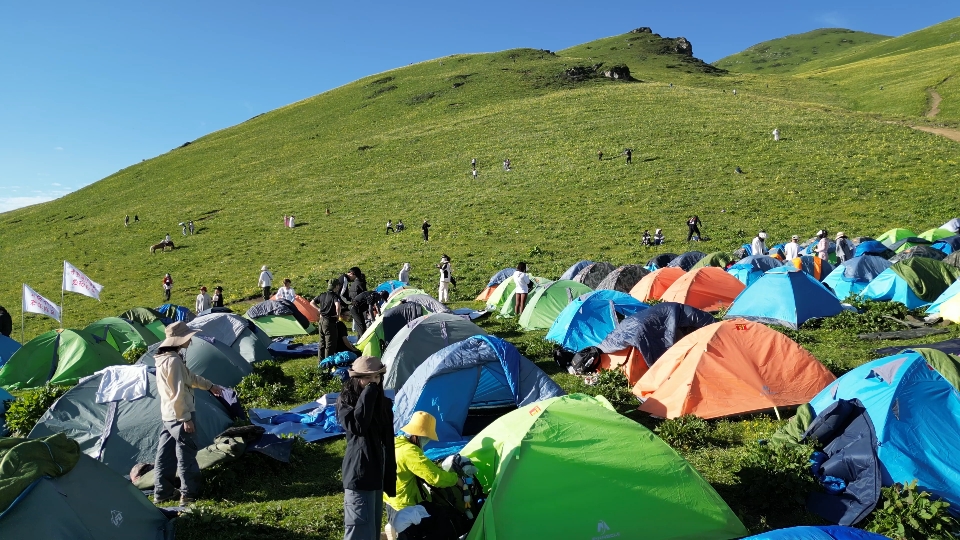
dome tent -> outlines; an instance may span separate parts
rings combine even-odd
[[[678,279],[686,273],[682,268],[674,267],[668,267],[655,270],[642,278],[630,291],[630,295],[642,302],[660,298],[665,291]]]
[[[960,236],[954,235],[939,240],[933,243],[930,247],[942,251],[945,255],[949,255],[958,250],[960,250]]]
[[[298,312],[310,323],[315,323],[319,321],[319,310],[312,305],[309,300],[299,295],[295,295],[292,303],[297,312]],[[276,301],[277,299],[276,294],[273,294],[270,299]]]
[[[588,266],[594,264],[594,261],[585,260],[581,260],[571,266],[560,276],[559,280],[573,280],[579,272]]]
[[[747,286],[751,285],[766,272],[772,269],[782,266],[782,262],[772,257],[764,255],[751,255],[731,265],[726,271]]]
[[[889,540],[888,537],[855,528],[840,526],[799,526],[769,531],[742,539],[745,540]]]
[[[226,313],[212,313],[199,316],[187,325],[192,329],[200,331],[200,335],[206,338],[212,339],[212,344],[226,353],[238,355],[249,363],[272,359],[269,349],[271,340],[255,323],[237,315]]]
[[[941,239],[947,238],[955,235],[956,233],[946,229],[942,228],[933,228],[918,234],[917,237],[933,242],[937,241]]]
[[[23,389],[34,388],[48,384],[72,385],[80,379],[108,366],[126,364],[125,360],[118,351],[107,342],[84,330],[63,329],[50,331],[40,335],[22,346],[0,369],[0,387],[8,389]]]
[[[895,228],[887,231],[874,239],[879,242],[880,242],[889,248],[893,245],[907,238],[916,237],[917,235],[911,230],[899,228]]]
[[[477,466],[480,483],[489,489],[489,494],[467,538],[471,540],[490,538],[640,538],[651,540],[694,538],[705,540],[737,538],[749,534],[724,501],[687,461],[649,430],[617,413],[605,399],[577,394],[543,400],[502,416],[474,437],[461,452]]]
[[[706,266],[712,266],[724,269],[729,265],[737,260],[730,253],[722,252],[713,252],[706,255],[695,264],[690,270],[692,270]]]
[[[566,306],[582,295],[593,291],[589,286],[573,281],[564,280],[541,284],[531,291],[525,307],[518,319],[518,323],[524,330],[543,329],[548,329]]]
[[[420,365],[396,395],[394,411],[394,429],[400,431],[417,410],[429,412],[437,419],[436,429],[439,440],[426,445],[427,454],[433,459],[454,453],[474,434],[493,418],[488,414],[480,418],[473,416],[485,412],[501,413],[504,408],[513,410],[552,397],[564,395],[564,391],[532,362],[521,355],[512,344],[493,336],[480,335],[470,337],[437,351]]]
[[[249,308],[244,316],[254,322],[269,338],[303,335],[307,335],[312,327],[307,319],[296,307],[294,303],[281,299],[279,300],[265,300]]]
[[[584,268],[571,280],[586,285],[592,290],[609,274],[617,268],[610,263],[604,262],[597,262]]]
[[[960,293],[960,279],[949,286],[944,292],[940,294],[934,302],[927,307],[926,313],[930,315],[941,313],[941,307]]]
[[[153,333],[157,338],[161,340],[165,338],[165,326],[173,321],[155,310],[143,307],[134,307],[122,313],[117,317],[139,323]]]
[[[820,257],[804,255],[784,262],[782,266],[770,269],[765,273],[776,273],[789,272],[795,270],[802,271],[810,275],[819,281],[823,280],[833,271],[834,267],[829,261],[818,258]]]
[[[401,329],[418,318],[431,312],[418,303],[401,303],[383,311],[358,340],[355,346],[366,355],[382,356],[383,351]]]
[[[613,290],[628,293],[637,282],[650,272],[641,265],[626,265],[618,268],[608,274],[595,288],[595,290]]]
[[[838,266],[823,280],[824,284],[833,290],[838,299],[842,300],[851,295],[857,295],[877,276],[893,264],[882,257],[870,255],[863,255],[844,262]]]
[[[232,387],[238,384],[243,377],[252,373],[253,369],[252,365],[236,351],[228,348],[224,349],[218,347],[196,335],[184,354],[184,361],[192,373],[199,375],[221,386]],[[137,363],[151,367],[155,367],[155,358],[159,347],[159,343],[150,347]]]
[[[717,311],[725,307],[729,307],[738,294],[745,289],[744,284],[734,277],[720,268],[712,267],[703,267],[686,273],[674,282],[664,293],[661,297],[662,301],[676,302],[685,304],[706,311]]]
[[[777,325],[796,330],[807,320],[831,317],[844,311],[837,297],[810,275],[799,271],[784,273],[772,273],[764,275],[740,294],[725,315],[725,319],[741,318],[769,324]]]
[[[403,282],[398,280],[391,280],[379,284],[375,289],[376,292],[385,292],[389,294],[398,289],[405,287],[407,285]]]
[[[645,267],[652,272],[658,269],[667,267],[677,256],[675,253],[663,253],[653,257],[646,263]]]
[[[619,319],[646,309],[647,305],[622,292],[607,290],[599,290],[581,295],[562,310],[551,326],[544,339],[557,343],[567,350],[577,352],[587,347],[598,345],[617,326]]]
[[[165,317],[173,321],[190,322],[196,316],[189,308],[174,304],[166,303],[156,308],[156,312],[160,313]]]
[[[917,257],[893,264],[868,284],[860,294],[861,298],[883,301],[894,301],[902,303],[910,309],[921,307],[933,302],[960,276],[960,269],[929,258]]]
[[[484,289],[474,300],[484,302],[489,299],[490,296],[499,284],[513,276],[513,275],[516,270],[513,268],[504,268],[493,275],[488,282],[487,286]]]
[[[84,330],[107,342],[122,354],[128,350],[139,348],[144,348],[160,341],[154,333],[139,323],[115,317],[108,317],[87,325]]]
[[[469,320],[454,314],[439,314],[433,313],[419,318],[399,331],[384,351],[382,357],[382,362],[388,367],[383,379],[383,386],[387,389],[400,390],[419,365],[436,352],[454,343],[475,335],[486,335],[486,331],[482,329]]]
[[[689,271],[707,255],[700,251],[690,251],[679,255],[670,262],[667,267],[681,268],[685,271]]]

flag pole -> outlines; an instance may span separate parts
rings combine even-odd
[[[62,322],[64,312],[63,310],[64,298],[65,294],[64,292],[63,285],[62,283],[61,291],[61,295],[60,316],[60,321],[59,321],[61,331],[63,328],[63,320]]]

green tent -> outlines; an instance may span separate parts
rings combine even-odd
[[[933,302],[955,281],[960,277],[960,269],[933,259],[922,257],[915,257],[893,264],[888,270],[903,278],[917,297],[926,302]]]
[[[44,333],[25,344],[0,369],[0,387],[8,389],[24,389],[40,387],[47,383],[58,385],[74,385],[80,378],[90,375],[108,366],[126,364],[125,360],[119,352],[106,341],[84,330],[63,329]]]
[[[875,239],[888,247],[904,239],[918,236],[912,231],[907,229],[895,228],[885,232]]]
[[[526,330],[543,329],[549,329],[560,313],[566,306],[581,295],[593,291],[588,285],[569,280],[561,280],[539,285],[530,293],[525,307],[518,320],[519,325]]]
[[[8,476],[0,487],[0,538],[13,539],[73,540],[78,539],[116,540],[127,539],[173,540],[174,526],[133,484],[107,467],[79,453],[76,443],[59,434],[40,440],[12,439],[0,438],[0,457],[5,465],[4,471]]]
[[[137,322],[115,317],[108,317],[87,325],[84,330],[104,340],[122,354],[128,350],[140,347],[144,348],[160,341],[153,332]]]
[[[119,318],[126,319],[140,324],[145,327],[161,340],[165,338],[165,322],[165,317],[155,310],[143,307],[136,307],[118,315]]]
[[[285,337],[303,335],[308,335],[311,327],[305,330],[293,315],[266,315],[265,316],[249,319],[265,333],[268,337]]]
[[[749,533],[716,492],[686,460],[646,428],[618,414],[605,399],[576,394],[543,400],[502,416],[477,434],[460,453],[470,458],[479,470],[478,478],[490,494],[469,534],[468,540],[490,540],[530,538],[642,538],[646,540],[673,539],[733,539]]]
[[[514,298],[514,291],[516,287],[516,283],[511,277],[502,282],[496,287],[487,300],[486,306],[489,311],[500,311],[506,302],[513,302]]]
[[[243,377],[253,372],[253,366],[237,352],[227,347],[220,348],[198,336],[193,339],[184,356],[185,363],[192,373],[202,376],[215,383],[222,386],[231,387],[239,383]],[[152,367],[155,367],[155,358],[159,344],[149,347],[146,354],[141,357],[138,363]]]
[[[723,252],[713,252],[708,254],[698,261],[691,269],[691,271],[702,267],[711,266],[725,269],[729,264],[735,260],[731,254]]]
[[[956,234],[949,230],[940,228],[934,228],[923,232],[917,235],[917,237],[925,239],[934,242],[941,239],[953,236]]]
[[[411,289],[405,288],[394,291],[394,293],[389,296],[387,301],[381,307],[381,312],[400,304],[402,300],[408,296],[419,294],[429,294],[421,289]]]

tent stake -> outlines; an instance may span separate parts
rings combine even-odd
[[[773,408],[778,421],[781,420],[781,417],[777,407],[775,405]]]

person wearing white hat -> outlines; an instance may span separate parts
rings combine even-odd
[[[830,249],[828,235],[828,230],[824,229],[817,232],[818,241],[815,248],[816,256],[822,260],[827,260],[829,256],[829,251]]]
[[[452,280],[452,268],[450,262],[450,258],[444,254],[441,259],[440,264],[435,266],[440,270],[440,279],[438,291],[438,300],[442,303],[447,303],[449,300],[449,287]]]
[[[838,260],[841,264],[853,258],[854,254],[854,248],[851,242],[847,238],[844,232],[838,232],[835,239],[836,246],[835,251]]]
[[[798,242],[800,236],[796,235],[791,236],[791,241],[784,246],[784,251],[785,261],[791,261],[799,256],[800,246]]]
[[[396,481],[397,475],[395,454],[392,442],[394,437],[392,403],[384,394],[381,381],[386,368],[377,356],[361,356],[354,361],[336,403],[337,417],[345,432],[346,448],[342,465],[342,479],[344,491],[344,540],[378,540],[380,536],[380,525],[383,512],[383,495],[396,496]]]
[[[751,255],[757,256],[760,255],[765,255],[768,253],[765,245],[765,241],[767,237],[767,233],[763,230],[760,230],[757,236],[752,240],[751,245]]]
[[[268,300],[271,295],[271,287],[273,278],[273,274],[269,270],[269,266],[265,265],[261,267],[261,273],[259,277],[258,286],[262,288],[263,294],[263,300]]]
[[[180,506],[194,502],[199,495],[202,485],[202,478],[196,457],[198,449],[195,437],[195,406],[194,389],[207,390],[217,396],[221,395],[223,388],[187,369],[184,357],[184,350],[189,347],[192,338],[197,332],[191,329],[183,321],[176,321],[165,328],[165,338],[159,345],[155,359],[157,394],[160,399],[160,409],[162,423],[155,460],[155,475],[154,500],[158,503],[176,500],[176,492],[172,484],[175,477],[180,478]]]

